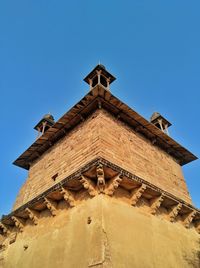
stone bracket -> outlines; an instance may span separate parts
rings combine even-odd
[[[80,181],[85,189],[88,191],[89,195],[93,197],[97,195],[97,191],[95,190],[95,186],[93,182],[88,178],[82,175],[81,174],[81,178]]]
[[[154,215],[155,215],[160,207],[162,202],[163,202],[164,198],[164,196],[162,193],[159,197],[155,198],[151,201],[151,214]]]
[[[49,198],[45,197],[44,200],[45,200],[45,204],[48,210],[51,212],[52,216],[56,216],[57,204],[57,203]]]
[[[105,187],[105,177],[104,173],[103,166],[102,164],[99,164],[96,169],[97,177],[97,187],[100,193],[104,193]]]
[[[182,204],[180,203],[174,206],[169,214],[169,218],[170,222],[174,222],[176,218],[178,215],[178,214],[182,207]]]
[[[39,212],[36,211],[29,208],[26,208],[25,210],[28,214],[29,218],[31,219],[35,226],[36,225],[38,224]]]
[[[0,222],[0,227],[3,231],[4,236],[5,235],[7,235],[11,232],[10,231],[8,227],[6,227],[6,225]]]
[[[119,186],[122,180],[122,176],[123,175],[119,174],[118,175],[111,179],[110,180],[108,183],[107,187],[106,188],[105,193],[110,196],[112,196],[116,190]]]
[[[184,220],[183,223],[186,228],[189,228],[191,223],[196,215],[197,212],[193,210],[193,211],[188,214]]]
[[[9,237],[9,244],[11,244],[15,243],[15,242],[17,238],[17,233],[11,233],[11,235]]]
[[[196,221],[196,223],[194,225],[196,229],[196,230],[200,235],[200,220]]]
[[[141,197],[144,191],[146,190],[147,186],[144,184],[143,184],[138,188],[133,190],[131,194],[131,205],[134,206],[135,206]]]
[[[15,226],[19,229],[20,232],[24,232],[23,231],[25,224],[24,220],[16,216],[12,216],[11,218],[14,222]]]
[[[74,207],[75,205],[75,200],[71,193],[66,189],[63,187],[61,187],[61,191],[60,191],[63,196],[64,200],[68,203],[70,207]]]

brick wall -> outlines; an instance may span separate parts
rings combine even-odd
[[[35,197],[78,169],[86,163],[99,156],[100,156],[145,179],[157,186],[191,203],[191,202],[184,179],[181,168],[170,156],[125,125],[103,110],[98,110],[85,121],[68,134],[39,158],[30,168],[28,177],[21,189],[17,198],[14,208],[15,209]],[[56,174],[58,174],[55,183],[52,178]]]
[[[143,137],[135,132],[129,127],[117,120],[113,118],[113,116],[105,112],[104,112],[99,115],[99,119],[101,127],[100,137],[101,139],[102,146],[101,156],[137,175],[159,187],[177,196],[190,203],[191,201],[183,175],[181,166],[170,156],[162,150],[148,141]]]
[[[99,135],[100,127],[100,122],[97,118],[99,114],[94,113],[89,119],[82,123],[74,129],[62,139],[40,157],[30,168],[27,180],[22,187],[19,193],[15,204],[13,209],[15,209],[28,201],[32,199],[75,171],[88,162],[95,158],[99,155],[100,147]],[[58,173],[55,183],[52,178],[52,177]]]

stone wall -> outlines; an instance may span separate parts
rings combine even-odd
[[[135,132],[129,127],[115,119],[109,114],[104,112],[99,115],[99,119],[101,128],[101,148],[102,146],[101,156],[112,162],[113,162],[129,171],[159,187],[190,203],[191,201],[183,175],[181,166],[169,155],[155,145],[153,145],[143,137]]]
[[[144,179],[165,190],[190,203],[191,201],[180,165],[170,156],[162,150],[152,144],[143,137],[135,132],[130,128],[103,110],[99,110],[94,113],[84,122],[79,125],[39,158],[30,168],[28,178],[21,189],[13,209],[15,209],[35,197],[72,173],[88,162],[100,156],[143,178]],[[53,179],[56,174],[55,182]]]

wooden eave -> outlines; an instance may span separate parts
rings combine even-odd
[[[28,170],[32,162],[39,158],[40,156],[77,125],[83,121],[92,113],[97,109],[101,108],[106,110],[117,118],[130,126],[133,130],[147,138],[151,142],[162,149],[167,153],[176,159],[179,164],[184,165],[198,158],[155,126],[114,96],[101,85],[98,85],[89,92],[73,107],[66,113],[51,127],[40,137],[20,156],[15,160],[13,164]]]

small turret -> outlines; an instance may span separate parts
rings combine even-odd
[[[105,66],[101,64],[98,64],[84,79],[84,81],[90,85],[90,90],[92,90],[96,85],[101,84],[106,90],[110,90],[110,85],[116,78],[106,70]]]
[[[160,129],[166,134],[169,135],[169,133],[168,129],[172,124],[159,113],[158,112],[154,112],[150,119],[150,122]]]
[[[49,129],[50,127],[54,125],[55,121],[54,122],[54,118],[51,114],[47,114],[43,116],[43,117],[34,128],[34,129],[38,131],[38,135],[37,138],[38,138],[42,135],[43,135],[45,131]]]

